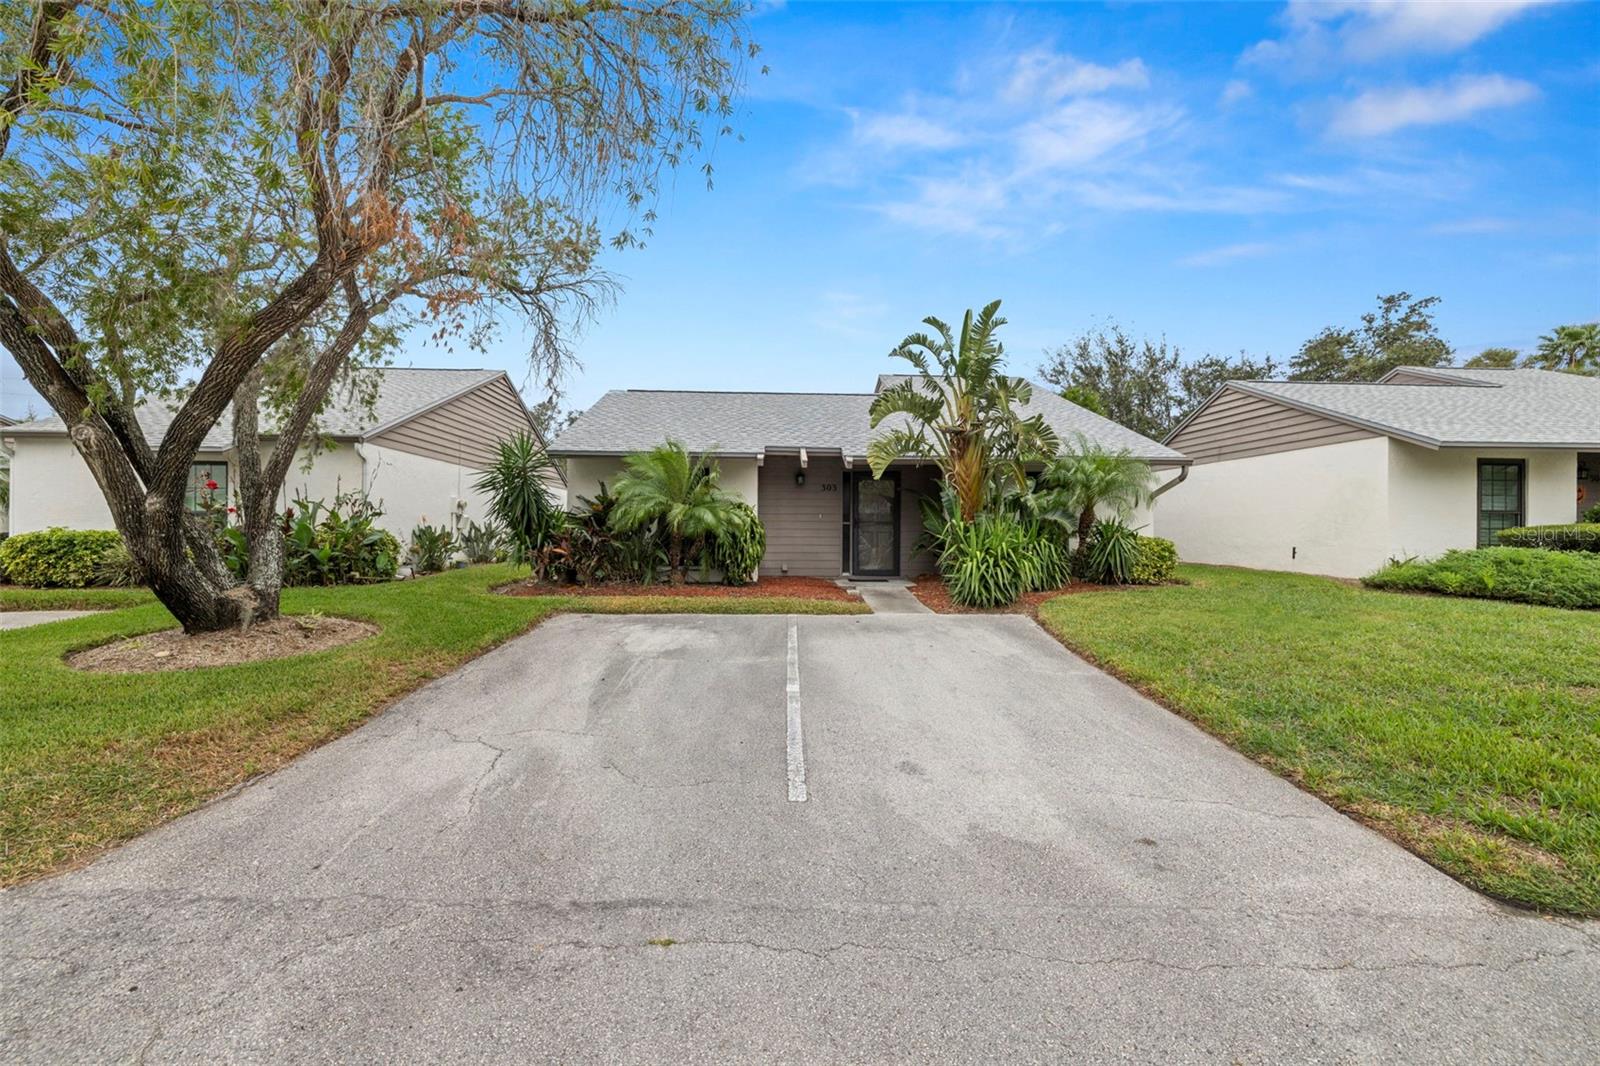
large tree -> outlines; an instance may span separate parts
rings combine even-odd
[[[1559,370],[1600,376],[1600,323],[1556,326],[1550,334],[1541,335],[1537,349],[1527,357],[1525,365],[1545,369]]]
[[[1441,300],[1436,296],[1416,299],[1404,291],[1378,297],[1378,310],[1362,315],[1361,324],[1354,328],[1328,327],[1304,343],[1290,364],[1291,378],[1298,380],[1345,382],[1374,381],[1399,366],[1441,367],[1451,365],[1453,350],[1437,333],[1432,310]]]
[[[1278,368],[1270,357],[1258,361],[1242,353],[1236,359],[1210,355],[1185,363],[1181,351],[1166,340],[1134,339],[1115,323],[1092,330],[1046,354],[1046,360],[1039,368],[1040,376],[1072,400],[1075,394],[1090,393],[1101,403],[1097,412],[1137,432],[1159,439],[1207,398],[1226,380],[1270,378]]]
[[[278,488],[334,388],[356,363],[378,360],[405,328],[427,319],[439,340],[479,343],[507,309],[531,322],[536,364],[553,381],[566,357],[561,325],[605,293],[596,265],[601,211],[624,220],[609,239],[625,247],[647,230],[661,170],[698,156],[708,132],[721,133],[743,70],[742,10],[719,0],[330,0],[320,3],[237,0],[41,0],[0,6],[0,341],[60,417],[108,501],[113,519],[157,595],[190,631],[227,627],[276,614],[281,561],[272,513]],[[191,465],[201,441],[234,402],[242,521],[251,540],[250,581],[240,586],[222,564],[209,526],[183,506]],[[172,416],[159,440],[148,439],[134,412],[151,398],[168,402]],[[275,444],[263,449],[262,402]]]

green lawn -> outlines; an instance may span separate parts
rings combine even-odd
[[[0,611],[67,610],[89,610],[115,608],[155,602],[155,598],[148,590],[141,588],[128,589],[106,588],[71,589],[45,589],[0,585]]]
[[[1600,614],[1525,605],[1386,593],[1322,578],[1185,565],[1179,572],[1189,585],[1062,596],[1041,606],[1040,621],[1065,643],[1098,661],[1249,756],[1399,840],[1424,858],[1491,896],[1555,912],[1600,916]]]
[[[517,575],[509,566],[485,566],[409,581],[362,587],[291,589],[283,596],[286,612],[314,611],[367,620],[383,627],[380,636],[347,647],[292,659],[186,672],[122,676],[78,673],[61,660],[69,651],[174,625],[171,616],[145,593],[98,590],[86,600],[71,592],[28,599],[7,588],[2,602],[10,608],[135,605],[93,616],[0,635],[0,886],[38,876],[184,812],[248,777],[271,768],[351,728],[392,700],[558,612],[857,613],[867,610],[861,603],[760,598],[578,597],[519,598],[488,593]]]

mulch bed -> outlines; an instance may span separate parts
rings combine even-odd
[[[537,584],[530,581],[508,586],[502,590],[505,594],[520,596],[582,596],[625,597],[629,596],[731,598],[776,597],[817,600],[859,602],[858,598],[828,579],[813,577],[763,577],[750,584],[737,586],[714,584],[687,584],[679,586],[663,583],[649,585],[609,583],[588,586]]]
[[[378,626],[343,618],[291,616],[256,625],[245,631],[231,630],[189,636],[177,628],[125,639],[74,653],[65,660],[75,668],[91,672],[114,673],[158,672],[233,665],[284,658],[343,646],[376,634]]]
[[[910,590],[922,603],[935,613],[950,614],[1021,614],[1034,615],[1041,604],[1058,596],[1094,592],[1125,590],[1136,586],[1110,586],[1079,582],[1051,591],[1025,593],[1015,602],[1004,607],[986,608],[962,606],[953,601],[947,587],[938,575],[923,575],[914,580]]]

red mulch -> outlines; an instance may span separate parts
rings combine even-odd
[[[917,578],[911,587],[911,591],[923,604],[936,613],[953,614],[1034,614],[1042,603],[1062,595],[1132,588],[1133,586],[1109,586],[1079,582],[1051,591],[1024,593],[1018,601],[1004,607],[982,608],[958,605],[953,601],[947,588],[938,575],[924,575]]]
[[[844,589],[825,578],[788,576],[784,577],[763,577],[750,584],[735,586],[715,584],[687,584],[678,586],[662,583],[648,585],[609,583],[588,586],[537,584],[530,581],[509,586],[502,590],[507,594],[521,596],[650,596],[726,598],[779,597],[814,600],[847,601],[858,600]]]

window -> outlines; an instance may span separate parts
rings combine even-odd
[[[226,506],[229,500],[228,471],[226,462],[221,460],[191,463],[185,499],[186,507],[192,511],[200,511],[202,502],[208,497],[216,504]],[[209,487],[213,483],[217,486],[214,490]]]
[[[1524,524],[1524,492],[1525,462],[1521,460],[1485,460],[1478,461],[1478,530],[1477,543],[1479,547],[1493,546],[1498,543],[1497,534],[1500,530]]]

